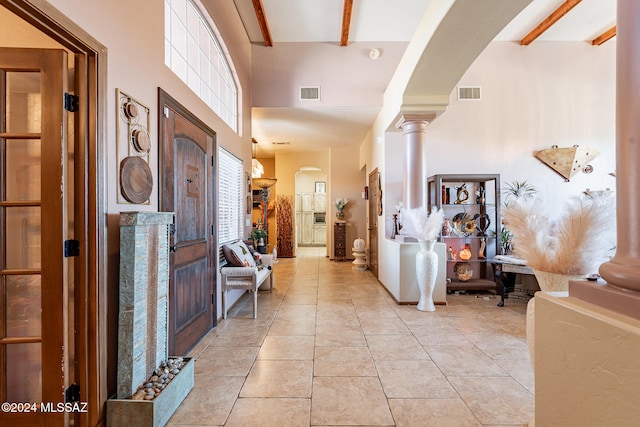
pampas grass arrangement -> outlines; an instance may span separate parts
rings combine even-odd
[[[609,259],[615,246],[615,204],[611,195],[579,197],[570,200],[563,216],[554,223],[544,211],[540,200],[517,199],[506,207],[503,216],[504,223],[513,234],[513,254],[525,260],[531,269],[555,273],[577,275],[586,275],[597,272],[599,265]]]
[[[403,227],[400,231],[400,233],[422,240],[433,240],[437,238],[441,231],[444,220],[444,211],[434,206],[429,215],[423,207],[411,209],[401,208],[403,223]]]

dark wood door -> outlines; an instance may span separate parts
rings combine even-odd
[[[182,355],[216,324],[216,301],[214,241],[215,225],[213,165],[214,133],[164,92],[159,91],[160,109],[161,179],[162,185],[160,201],[162,211],[175,213],[175,221],[171,239],[169,306],[169,355]]]
[[[69,347],[72,341],[68,334],[68,302],[73,261],[64,258],[63,243],[69,236],[68,214],[72,208],[67,171],[69,157],[67,139],[67,114],[63,108],[63,99],[67,81],[67,54],[61,50],[0,48],[0,370],[0,401],[10,405],[0,413],[0,425],[40,426],[64,426],[64,413],[43,413],[55,409],[55,403],[64,402],[64,392],[72,372],[69,360]],[[21,402],[48,403],[41,411],[29,406],[10,406]]]
[[[378,169],[376,168],[369,176],[369,221],[368,225],[369,239],[369,269],[377,279],[378,277],[378,217],[381,204],[381,192],[379,188],[379,178]]]

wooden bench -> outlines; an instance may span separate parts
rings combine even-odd
[[[257,300],[258,290],[264,283],[268,281],[269,287],[269,292],[271,292],[274,284],[273,274],[273,256],[265,254],[261,257],[263,265],[254,267],[248,267],[224,266],[220,268],[221,278],[221,283],[223,318],[227,319],[227,290],[232,289],[248,290],[248,292],[253,293],[253,318],[257,319]]]

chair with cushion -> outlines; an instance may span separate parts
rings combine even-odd
[[[257,319],[257,292],[261,285],[268,281],[270,293],[273,287],[272,270],[273,259],[271,255],[260,255],[261,261],[261,265],[256,264],[253,253],[243,241],[238,241],[231,244],[223,245],[222,249],[227,264],[220,268],[221,278],[221,283],[223,318],[227,319],[227,290],[234,289],[246,290],[253,294],[253,318]]]

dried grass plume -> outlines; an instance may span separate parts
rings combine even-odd
[[[444,220],[444,211],[434,206],[429,215],[423,207],[411,209],[402,208],[401,210],[403,221],[403,227],[400,231],[400,234],[411,236],[421,240],[433,240],[437,238],[441,231]]]
[[[530,267],[537,270],[563,274],[586,275],[597,272],[599,265],[609,259],[615,246],[615,203],[611,195],[574,198],[570,200],[563,216],[553,223],[544,211],[540,200],[517,200],[505,208],[503,218],[505,224],[513,234],[514,255],[525,260]]]

